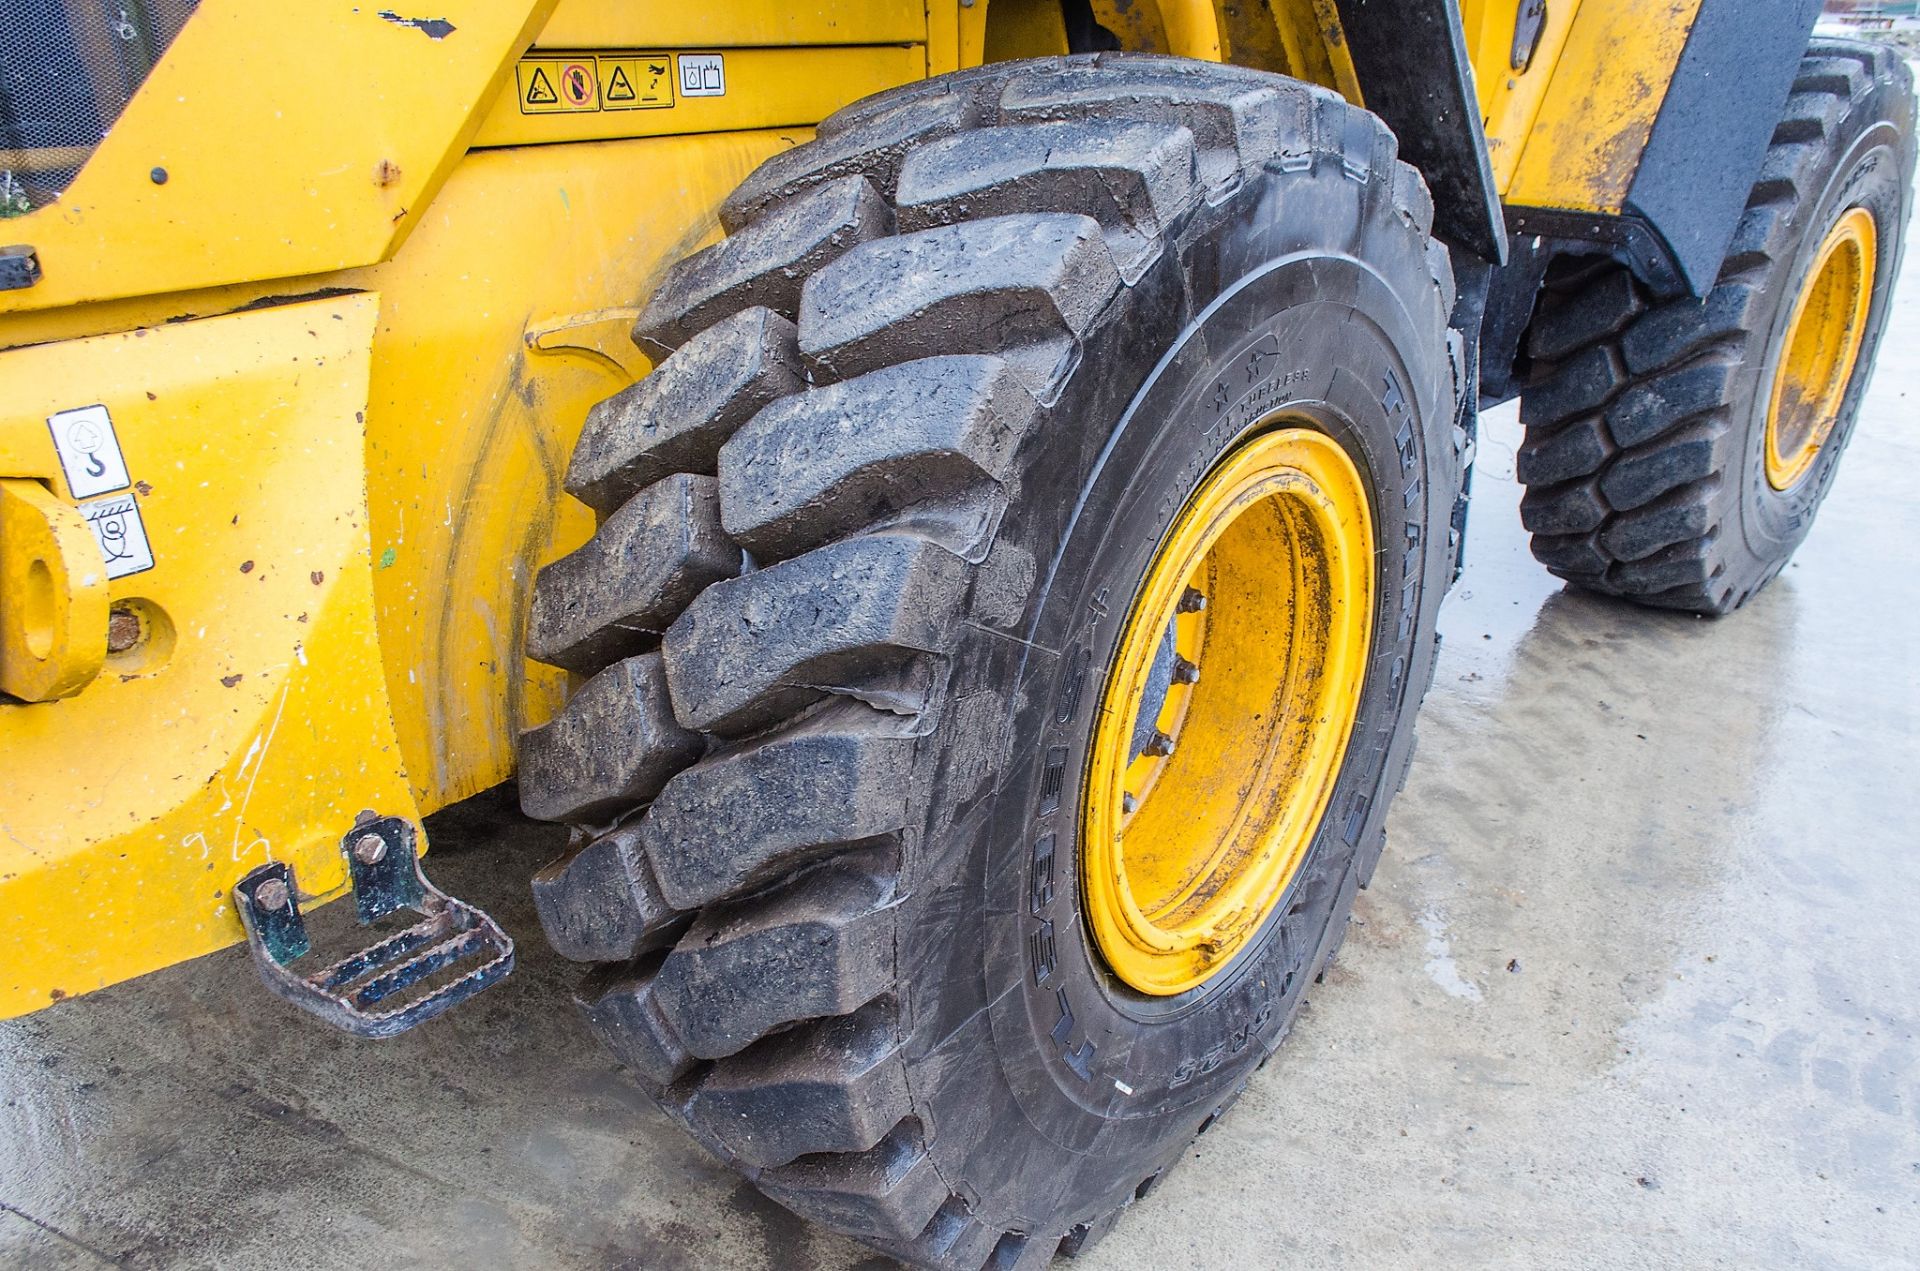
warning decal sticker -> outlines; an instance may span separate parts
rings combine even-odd
[[[524,80],[523,104],[527,106],[556,106],[559,98],[553,89],[551,80],[543,67],[535,66],[532,70],[532,76]]]
[[[101,404],[58,412],[47,419],[57,453],[72,497],[80,499],[128,487],[132,482],[107,409]]]
[[[598,58],[601,75],[603,108],[609,110],[650,109],[672,107],[674,98],[671,66],[668,57],[637,55]]]
[[[682,96],[723,96],[726,92],[724,57],[719,54],[683,54],[678,57],[680,89]]]
[[[81,504],[80,510],[100,547],[108,579],[116,579],[153,569],[155,562],[135,496],[130,493]]]
[[[520,112],[528,115],[671,108],[674,104],[672,64],[669,55],[640,53],[594,56],[545,57],[522,59],[515,68]]]

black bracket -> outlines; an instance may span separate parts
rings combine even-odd
[[[269,862],[246,875],[232,890],[257,968],[269,991],[349,1033],[368,1038],[392,1037],[436,1016],[506,976],[514,966],[514,944],[497,922],[482,910],[440,892],[424,876],[416,853],[414,826],[404,818],[363,816],[340,844],[349,866],[359,923],[364,925],[404,908],[422,915],[420,922],[303,978],[289,968],[311,951],[311,941],[301,914],[293,870],[283,862]],[[376,1010],[381,1002],[445,969],[478,958],[479,965],[400,1007]]]

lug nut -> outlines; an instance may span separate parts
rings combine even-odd
[[[1187,587],[1183,591],[1177,606],[1177,611],[1183,613],[1195,613],[1203,611],[1207,604],[1207,597],[1195,588]]]
[[[1138,800],[1132,792],[1123,792],[1121,803],[1123,813],[1130,815],[1138,808]]]
[[[268,878],[257,887],[254,893],[254,901],[260,908],[271,911],[287,908],[290,900],[290,893],[286,883],[278,878]]]
[[[1143,748],[1143,753],[1152,756],[1161,757],[1170,756],[1174,750],[1174,741],[1167,733],[1156,730],[1151,736]]]
[[[369,866],[379,863],[387,853],[388,845],[385,839],[377,834],[370,833],[362,836],[354,843],[352,850],[353,857],[358,863]]]
[[[1173,666],[1172,678],[1175,683],[1190,685],[1196,683],[1200,677],[1198,665],[1182,657],[1176,655]]]

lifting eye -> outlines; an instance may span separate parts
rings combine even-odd
[[[1546,0],[1523,0],[1516,10],[1515,26],[1510,58],[1511,67],[1517,73],[1526,73],[1541,43],[1546,17]]]

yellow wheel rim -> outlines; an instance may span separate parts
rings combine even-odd
[[[1862,346],[1873,291],[1876,263],[1876,226],[1867,209],[1855,207],[1839,219],[1823,241],[1792,309],[1767,416],[1765,466],[1768,482],[1775,490],[1786,491],[1805,476],[1833,429]]]
[[[1257,435],[1234,450],[1204,482],[1169,530],[1129,611],[1096,716],[1082,816],[1082,885],[1089,928],[1114,975],[1140,993],[1166,997],[1198,987],[1230,962],[1276,908],[1300,867],[1328,804],[1355,721],[1367,662],[1374,595],[1373,529],[1365,488],[1351,459],[1332,437],[1302,427]]]

